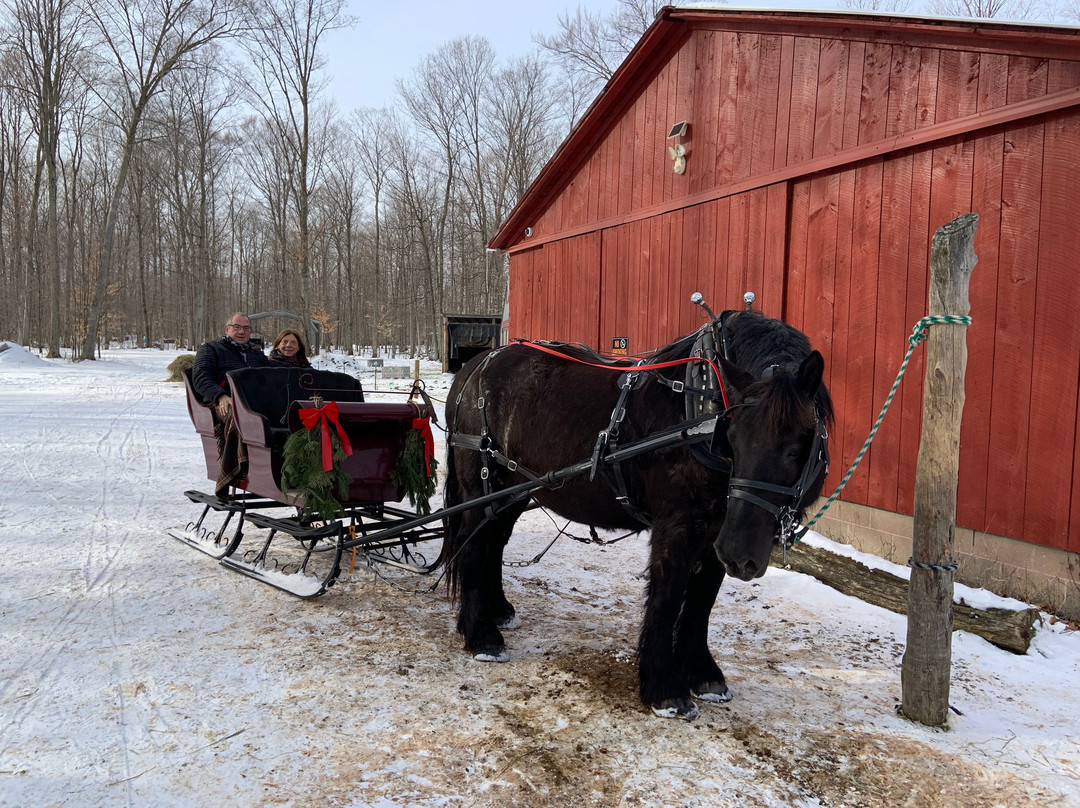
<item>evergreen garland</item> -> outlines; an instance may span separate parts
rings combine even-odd
[[[421,431],[413,428],[408,435],[397,465],[390,475],[391,483],[404,487],[410,503],[414,506],[419,514],[426,515],[431,514],[430,499],[436,489],[437,460],[433,457],[427,458]]]
[[[339,437],[331,430],[330,435],[333,465],[330,471],[323,471],[322,461],[321,430],[301,428],[289,436],[285,443],[281,477],[283,489],[296,495],[294,502],[303,496],[304,502],[301,513],[304,518],[315,518],[329,522],[344,513],[340,502],[348,496],[349,478],[340,467],[346,456]]]

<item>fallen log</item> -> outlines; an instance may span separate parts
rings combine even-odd
[[[883,570],[872,569],[859,562],[823,549],[800,543],[788,549],[786,566],[784,562],[782,550],[778,548],[772,554],[769,565],[807,574],[844,594],[849,595],[900,614],[907,614],[908,596],[908,581]],[[1017,611],[999,608],[980,609],[961,602],[953,602],[953,629],[968,631],[982,637],[997,647],[1019,654],[1026,653],[1034,633],[1034,625],[1039,616],[1039,609],[1030,608]]]

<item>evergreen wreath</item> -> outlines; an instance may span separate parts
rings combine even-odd
[[[390,475],[391,482],[404,488],[410,502],[416,509],[419,514],[427,515],[431,514],[430,499],[436,491],[436,478],[438,463],[433,454],[433,440],[429,445],[425,439],[425,431],[429,439],[431,434],[427,419],[416,419],[411,430],[406,438],[405,445],[395,468]]]
[[[323,470],[321,430],[301,428],[289,436],[285,443],[281,476],[283,489],[295,495],[294,504],[303,497],[302,518],[314,518],[329,522],[344,513],[340,502],[348,496],[349,478],[341,468],[346,455],[340,439],[331,429],[329,433],[332,449],[333,467],[328,471]]]

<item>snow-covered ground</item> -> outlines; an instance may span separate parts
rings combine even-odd
[[[561,539],[538,565],[506,570],[507,592],[523,622],[509,637],[512,660],[504,666],[474,662],[462,650],[444,590],[408,573],[357,568],[318,601],[300,601],[228,571],[165,533],[198,515],[182,491],[211,488],[179,385],[163,382],[173,352],[113,350],[96,362],[43,361],[15,346],[0,353],[0,800],[4,806],[620,806],[1080,806],[1080,635],[1045,620],[1027,656],[1014,656],[965,633],[955,634],[950,729],[930,730],[897,716],[905,619],[835,592],[807,577],[774,569],[753,584],[725,581],[712,621],[711,642],[736,697],[728,705],[702,704],[701,717],[690,723],[656,718],[637,701],[634,650],[643,594],[647,536],[600,548]],[[509,558],[530,559],[555,535],[552,520],[536,510],[525,515],[508,549]],[[449,380],[425,364],[433,395],[444,396]]]

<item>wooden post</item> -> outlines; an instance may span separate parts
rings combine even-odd
[[[922,427],[914,494],[913,564],[909,584],[907,645],[902,664],[902,711],[907,717],[930,726],[944,726],[948,716],[953,620],[953,571],[917,566],[953,564],[960,428],[964,401],[964,379],[967,357],[966,326],[953,324],[931,325],[927,333]],[[970,312],[969,279],[976,262],[973,247],[978,215],[969,212],[942,226],[933,236],[930,260],[929,315],[966,315]]]

